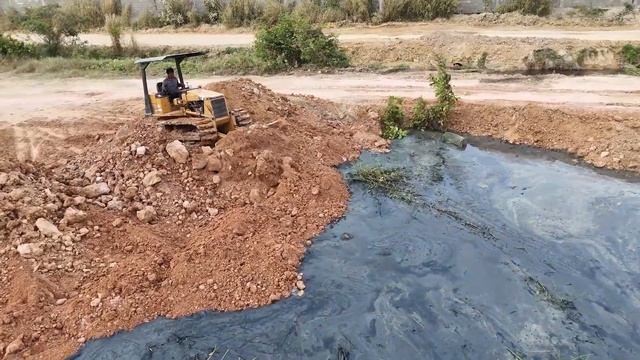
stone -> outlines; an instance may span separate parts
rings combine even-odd
[[[41,234],[48,237],[61,236],[62,234],[54,224],[43,218],[38,218],[35,224]]]
[[[13,189],[8,195],[11,200],[15,202],[20,200],[26,195],[26,191],[24,189],[18,188],[17,189]]]
[[[207,158],[207,162],[206,169],[211,172],[219,172],[222,168],[222,162],[214,155],[209,155]]]
[[[100,196],[109,194],[111,191],[109,187],[106,183],[102,182],[98,182],[100,183],[96,183],[83,187],[82,190],[83,195],[88,198],[96,198]]]
[[[147,148],[144,146],[139,146],[135,149],[136,155],[137,157],[141,157],[145,155],[147,151]]]
[[[602,152],[601,152],[600,156],[601,158],[605,158],[605,157],[609,156],[610,152],[608,151],[604,151]]]
[[[64,304],[67,300],[66,298],[61,298],[56,300],[55,304],[59,306]]]
[[[112,223],[112,226],[118,228],[116,227],[120,227],[124,222],[125,221],[121,218],[119,218],[115,219]]]
[[[208,212],[210,216],[214,216],[218,215],[219,211],[217,208],[207,208],[207,212]]]
[[[133,199],[136,197],[138,190],[136,187],[132,186],[128,187],[127,187],[124,193],[124,197],[129,200]]]
[[[216,174],[217,175],[213,175],[211,181],[212,179],[213,184],[220,184],[221,180],[221,177],[220,176]]]
[[[206,156],[208,155],[213,154],[213,149],[209,146],[202,146],[201,149],[202,153]]]
[[[161,179],[158,171],[154,170],[152,171],[151,171],[145,175],[142,181],[145,187],[149,187],[158,184],[163,179]]]
[[[166,151],[172,159],[178,163],[182,164],[186,163],[189,156],[189,152],[180,140],[176,140],[167,144],[165,148]]]
[[[311,190],[311,194],[314,195],[318,195],[320,191],[320,188],[318,186],[314,186]]]
[[[297,282],[296,280],[296,287],[300,290],[304,290],[306,287],[303,281],[302,280],[298,280]]]
[[[73,201],[73,205],[78,206],[84,204],[86,202],[86,198],[83,196],[75,196],[72,201]]]
[[[442,141],[446,143],[451,144],[459,148],[463,149],[466,147],[467,143],[465,138],[457,134],[449,132],[446,132],[442,134]]]
[[[87,213],[81,210],[76,209],[72,207],[68,207],[65,211],[63,220],[64,219],[69,225],[73,224],[86,222],[87,218]]]
[[[17,338],[7,345],[6,349],[5,350],[5,355],[15,354],[16,353],[24,349],[24,345],[23,340],[24,335],[20,334]]]
[[[0,173],[0,186],[3,186],[7,184],[9,179],[9,175],[7,173],[1,172]]]
[[[43,251],[39,244],[35,243],[24,243],[26,244],[21,244],[17,246],[17,250],[20,255],[21,256],[26,258],[34,256],[39,256],[43,254]]]
[[[107,209],[112,210],[122,210],[124,206],[124,202],[115,198],[114,198],[107,203]]]
[[[197,155],[199,156],[194,156],[192,159],[192,168],[195,170],[199,170],[203,169],[208,166],[208,161],[207,157],[202,155]]]
[[[261,196],[259,190],[255,188],[253,188],[252,190],[251,188],[249,195],[249,199],[252,203],[256,203],[260,202],[261,198]]]
[[[154,207],[150,206],[146,206],[141,210],[137,211],[136,215],[139,220],[145,223],[149,223],[155,220],[157,215],[156,211],[155,211]]]
[[[99,297],[97,298],[92,299],[91,303],[90,301],[90,306],[92,307],[96,307],[100,305],[101,304],[101,300]]]
[[[349,233],[346,232],[341,235],[341,240],[348,241],[346,240],[351,240],[353,237],[353,235]]]

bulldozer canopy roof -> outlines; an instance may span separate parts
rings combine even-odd
[[[201,51],[199,52],[194,52],[174,54],[170,54],[161,56],[139,59],[134,62],[137,64],[142,64],[155,62],[167,60],[172,60],[176,59],[181,60],[186,58],[205,55],[207,52]]]

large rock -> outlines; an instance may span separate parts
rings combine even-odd
[[[167,144],[165,148],[170,157],[174,159],[178,163],[182,164],[186,163],[189,156],[189,153],[185,146],[178,140],[176,140]]]
[[[88,198],[95,198],[100,196],[109,194],[111,190],[107,184],[103,182],[99,182],[101,183],[96,183],[83,187],[82,190],[83,195]]]
[[[466,147],[467,143],[465,138],[457,134],[449,132],[446,132],[442,134],[442,141],[446,143],[454,145],[462,149]]]
[[[156,211],[155,210],[152,206],[147,206],[141,210],[137,211],[136,215],[139,220],[145,223],[149,223],[155,220],[157,215]]]
[[[64,217],[64,219],[69,225],[79,223],[86,221],[87,217],[87,213],[81,210],[76,209],[72,207],[70,207],[65,210]]]
[[[199,170],[205,168],[208,164],[208,160],[206,156],[202,155],[197,155],[199,156],[193,156],[192,159],[192,168],[195,170]]]
[[[154,170],[146,174],[142,181],[145,187],[149,187],[161,182],[161,179],[158,171]]]
[[[62,234],[54,224],[43,218],[38,218],[40,219],[37,219],[35,224],[39,231],[45,236],[52,237],[57,236],[61,236]]]
[[[29,257],[35,256],[39,256],[43,254],[43,250],[38,243],[27,243],[25,244],[21,244],[17,246],[17,250],[20,255],[20,256],[28,258]]]

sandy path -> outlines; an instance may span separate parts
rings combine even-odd
[[[637,41],[640,37],[640,29],[617,30],[563,30],[502,28],[463,27],[459,26],[413,25],[414,26],[396,27],[362,28],[330,29],[326,31],[336,33],[341,42],[383,42],[393,40],[413,40],[432,33],[439,32],[467,35],[482,35],[490,37],[495,37],[568,39],[592,41]],[[178,32],[174,33],[134,33],[137,44],[141,46],[186,46],[203,47],[248,46],[252,44],[255,36],[251,33],[199,33]],[[110,45],[111,41],[108,35],[104,33],[89,33],[80,35],[81,40],[96,45]],[[125,42],[129,42],[130,37],[126,36]]]
[[[640,109],[640,83],[637,78],[621,75],[611,75],[576,77],[557,75],[538,76],[534,77],[475,74],[454,74],[453,84],[456,92],[464,101],[496,101],[533,102],[594,107],[609,107],[613,106]],[[9,78],[8,82],[22,84],[0,100],[0,122],[19,122],[27,119],[70,118],[81,116],[94,106],[118,100],[124,100],[141,96],[141,87],[138,79],[97,80],[93,79],[52,80],[17,78]],[[349,73],[333,75],[309,75],[301,76],[283,75],[267,77],[257,76],[249,77],[277,92],[287,94],[294,93],[317,96],[326,99],[341,102],[359,102],[378,101],[392,95],[400,96],[433,98],[433,92],[427,85],[425,73],[412,72],[385,75],[373,74]],[[224,80],[231,77],[211,77],[189,80],[192,85]],[[24,101],[30,98],[39,100],[35,102]]]

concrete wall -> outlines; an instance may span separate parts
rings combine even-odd
[[[640,0],[553,0],[555,8],[569,8],[577,6],[585,6],[606,8],[613,7],[622,7],[626,2],[633,3],[637,6]],[[48,3],[60,2],[63,0],[0,0],[0,7],[4,8],[15,7],[19,8],[24,7],[42,5]],[[134,14],[138,14],[144,12],[147,8],[152,10],[161,8],[162,0],[123,0],[124,4],[132,3]],[[460,5],[459,9],[461,13],[479,13],[485,10],[485,0],[459,0]],[[507,0],[488,0],[493,3],[494,7],[502,3]],[[203,0],[193,0],[196,6],[201,6]]]

